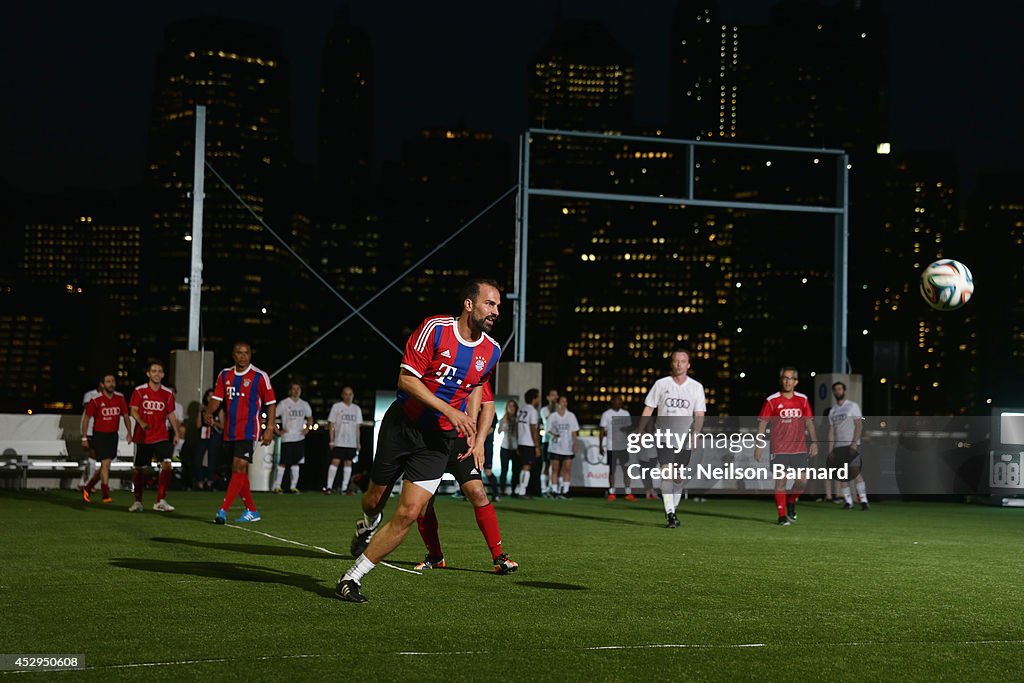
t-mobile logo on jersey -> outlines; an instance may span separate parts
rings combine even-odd
[[[444,363],[440,363],[438,371],[436,373],[438,381],[441,385],[445,385],[445,380],[455,375],[457,370],[454,366]]]
[[[235,399],[240,393],[235,386],[229,385],[225,387],[226,400],[231,400]]]

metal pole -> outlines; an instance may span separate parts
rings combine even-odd
[[[694,200],[695,162],[695,146],[691,144],[687,146],[687,162],[688,166],[687,177],[687,200]]]
[[[528,283],[528,240],[530,181],[530,133],[526,132],[522,148],[521,163],[520,192],[519,251],[519,277],[516,306],[517,314],[516,347],[515,360],[520,363],[526,361],[527,295]]]
[[[199,351],[199,334],[202,276],[203,213],[205,173],[205,143],[206,109],[205,105],[197,105],[195,115],[195,144],[194,179],[192,195],[193,203],[193,210],[191,236],[191,257],[189,313],[188,351]]]
[[[843,212],[835,216],[834,241],[834,256],[833,345],[832,372],[842,374],[846,372],[848,328],[848,280],[849,198],[849,156],[844,154],[837,159],[837,203]]]

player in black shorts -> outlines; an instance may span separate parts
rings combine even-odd
[[[367,602],[361,591],[361,578],[403,541],[410,527],[425,515],[449,462],[471,460],[476,471],[484,465],[484,440],[494,414],[493,393],[489,384],[501,350],[488,334],[497,318],[501,294],[493,281],[477,280],[467,283],[460,295],[460,317],[438,316],[425,319],[409,337],[400,367],[398,396],[382,420],[377,452],[372,468],[370,486],[362,500],[363,512],[351,549],[358,560],[337,582],[336,593],[341,600]],[[484,506],[474,508],[489,546],[499,551],[493,558],[496,572],[500,566],[517,566],[501,551],[501,541],[494,509],[483,494]],[[400,475],[405,480],[394,516],[378,528],[388,494]]]

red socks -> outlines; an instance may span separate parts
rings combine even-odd
[[[786,515],[786,506],[788,499],[788,497],[785,491],[776,491],[774,495],[779,518]]]
[[[109,485],[107,484],[102,484],[101,486],[103,499],[104,498],[105,499],[110,497],[109,489]]]
[[[251,493],[250,481],[247,472],[238,473],[241,480],[238,494],[241,498],[247,510],[255,512],[256,508]]]
[[[502,544],[499,526],[495,510],[492,503],[488,503],[487,506],[474,508],[477,523],[492,554],[492,558],[496,558],[502,554]]]
[[[418,518],[417,523],[419,532],[427,550],[429,556],[435,559],[444,557],[438,533],[438,520],[435,512],[433,506],[428,506],[426,512]]]
[[[171,479],[171,471],[161,469],[158,480],[158,493],[157,497],[158,501],[165,499],[167,489]]]
[[[793,489],[786,499],[787,503],[791,504],[797,502],[800,496],[803,492],[803,489]]]
[[[145,484],[145,478],[144,471],[139,468],[133,468],[132,474],[132,478],[134,489],[135,500],[141,503]]]
[[[238,495],[243,475],[239,473],[232,473],[222,505],[221,509],[225,511],[229,510],[234,500]]]

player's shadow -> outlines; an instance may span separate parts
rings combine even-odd
[[[553,516],[615,524],[638,526],[647,526],[647,523],[633,520],[629,520],[615,517],[588,515],[558,511],[554,509],[531,509],[508,506],[503,506],[500,510],[502,515],[511,514],[537,515],[546,517]]]
[[[775,525],[777,523],[763,517],[758,517],[714,512],[691,510],[676,509],[677,515],[684,516],[711,517],[763,524]]]
[[[556,590],[589,590],[588,586],[573,584],[539,581],[516,581],[517,585],[533,588]]]
[[[117,504],[87,503],[82,499],[80,493],[76,493],[72,496],[64,491],[10,491],[2,494],[21,501],[36,503],[43,503],[62,507],[80,512],[100,511],[107,512],[118,512],[127,513],[127,506]]]
[[[156,560],[138,558],[116,558],[109,561],[111,566],[139,571],[167,574],[174,574],[244,582],[252,582],[293,586],[325,598],[336,599],[333,588],[322,584],[316,579],[307,575],[252,565],[223,562]]]
[[[345,559],[308,549],[265,545],[259,544],[231,543],[219,543],[205,542],[187,539],[164,537],[152,537],[151,541],[160,543],[181,545],[205,549],[217,550],[262,556],[315,558],[336,560]]]

